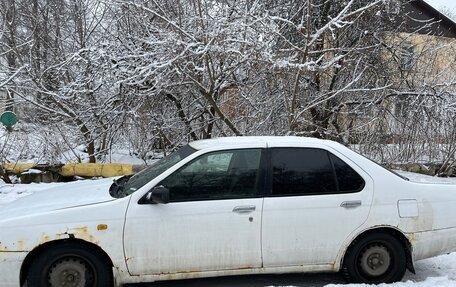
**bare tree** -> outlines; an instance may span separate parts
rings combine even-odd
[[[97,0],[0,0],[0,90],[5,93],[9,107],[18,108],[22,121],[35,122],[43,128],[43,136],[54,132],[57,138],[48,141],[54,152],[45,151],[49,160],[54,160],[60,144],[71,150],[83,144],[91,162],[109,160],[109,154],[115,146],[128,146],[131,153],[147,161],[153,149],[170,150],[187,141],[229,135],[281,135],[286,134],[333,139],[355,147],[384,161],[415,161],[440,157],[450,162],[454,157],[454,69],[451,61],[444,62],[445,57],[454,57],[454,41],[423,39],[415,33],[401,33],[405,23],[395,20],[401,15],[395,1],[367,0],[332,1],[328,0],[280,1],[214,0],[173,0],[151,1],[115,0],[108,2]],[[387,143],[395,143],[395,149],[388,148]]]

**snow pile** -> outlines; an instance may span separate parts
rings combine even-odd
[[[442,177],[438,177],[426,175],[424,175],[416,173],[397,170],[394,171],[406,177],[411,181],[413,182],[426,183],[438,183],[442,184],[443,183],[452,184],[456,184],[456,177],[447,177],[449,178]]]

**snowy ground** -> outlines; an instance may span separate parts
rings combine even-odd
[[[238,287],[245,286],[253,287],[266,286],[284,286],[317,287],[323,286],[330,287],[336,287],[340,286],[349,287],[364,287],[369,286],[364,284],[343,284],[340,277],[332,275],[274,275],[270,276],[266,275],[257,277],[242,277],[215,279],[205,279],[181,281],[172,283],[169,282],[163,286],[192,286],[211,287],[218,286],[223,287],[234,286]],[[416,267],[417,275],[407,273],[403,281],[399,283],[378,285],[385,287],[456,287],[456,253],[437,257],[420,261],[416,263]],[[48,184],[32,184],[28,185],[22,184],[0,184],[0,207],[20,198],[52,187],[61,186],[63,188],[67,185],[73,183],[52,183]],[[456,183],[456,178],[439,178],[427,176],[406,172],[399,172],[404,176],[408,177],[411,181],[424,182]],[[163,283],[158,282],[149,286],[162,286]]]

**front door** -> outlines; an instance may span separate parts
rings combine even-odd
[[[264,267],[312,265],[332,266],[341,247],[350,234],[367,219],[373,195],[373,185],[370,177],[354,164],[350,166],[339,157],[326,150],[318,148],[270,148],[271,176],[271,184],[272,194],[265,198],[263,209],[263,225],[262,234]]]
[[[241,150],[229,150],[207,153],[189,162],[158,184],[168,188],[170,192],[170,204],[145,204],[131,203],[127,213],[124,237],[125,253],[130,275],[145,275],[250,268],[261,266],[261,253],[260,240],[261,230],[263,174],[261,167],[262,149],[243,149]]]

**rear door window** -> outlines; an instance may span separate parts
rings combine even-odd
[[[325,150],[316,148],[272,148],[270,151],[272,190],[272,196],[311,195],[328,194],[347,193],[360,191],[364,186],[364,181],[360,175],[347,164],[337,157]]]

